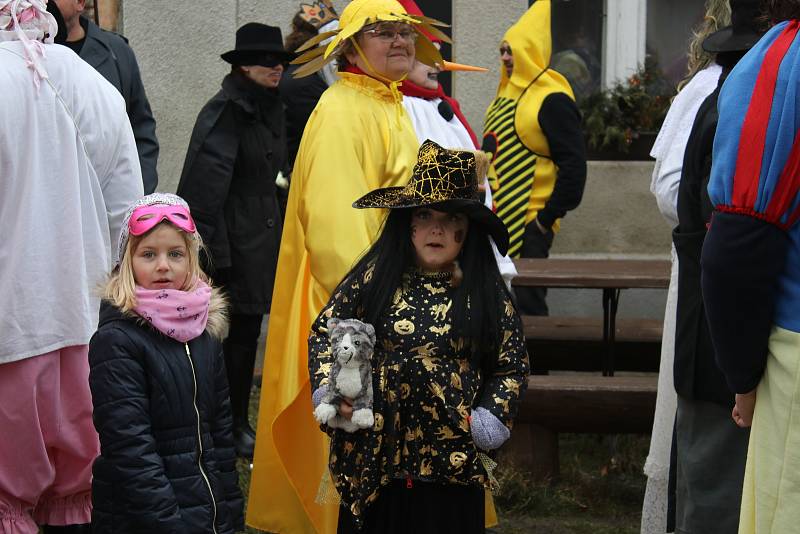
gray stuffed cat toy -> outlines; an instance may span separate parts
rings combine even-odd
[[[330,318],[327,323],[328,334],[331,342],[331,352],[334,359],[329,375],[328,389],[314,412],[315,420],[332,428],[340,428],[348,432],[354,432],[359,429],[370,428],[374,425],[373,404],[372,370],[370,361],[373,353],[375,342],[375,331],[373,326],[355,319],[346,319]],[[338,406],[344,397],[352,400],[353,413],[350,421],[338,414]]]

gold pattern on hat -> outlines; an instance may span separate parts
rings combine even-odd
[[[421,146],[411,179],[406,186],[377,189],[362,197],[352,205],[357,208],[384,207],[411,207],[435,204],[451,200],[463,199],[478,200],[478,190],[475,154],[469,151],[448,150],[427,139]]]

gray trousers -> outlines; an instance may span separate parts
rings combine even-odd
[[[737,534],[743,482],[750,430],[737,427],[731,417],[731,408],[716,403],[689,399],[678,395],[676,433],[676,534]]]

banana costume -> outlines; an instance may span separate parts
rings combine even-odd
[[[519,257],[526,224],[534,220],[550,198],[555,186],[558,169],[552,158],[548,140],[539,122],[540,111],[546,97],[556,93],[563,93],[574,101],[572,89],[564,76],[549,68],[552,49],[551,26],[551,0],[536,0],[521,18],[506,32],[504,39],[511,47],[514,62],[511,77],[507,76],[505,68],[501,66],[501,78],[495,99],[487,110],[484,132],[483,149],[494,153],[490,176],[497,213],[507,226],[510,236],[509,257]],[[551,226],[554,231],[558,231],[559,221],[554,219]]]

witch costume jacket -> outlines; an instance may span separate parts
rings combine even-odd
[[[510,429],[517,411],[520,394],[524,389],[529,366],[521,321],[510,299],[505,300],[501,314],[502,341],[496,363],[489,373],[470,364],[470,351],[464,339],[453,337],[451,330],[454,289],[450,286],[450,273],[426,273],[413,269],[406,273],[389,306],[375,325],[376,345],[372,360],[375,423],[373,428],[350,433],[327,429],[331,436],[329,468],[342,501],[359,520],[368,505],[377,499],[380,489],[394,479],[419,480],[451,484],[466,484],[490,487],[488,474],[470,433],[470,409],[480,406],[488,410]],[[309,340],[309,369],[313,392],[325,384],[333,361],[326,325],[329,317],[359,318],[359,295],[365,285],[373,282],[373,271],[371,266],[361,273],[353,274],[342,283],[314,323]]]
[[[277,90],[264,88],[237,73],[231,73],[223,79],[222,88],[202,109],[195,124],[177,192],[190,206],[193,218],[210,254],[212,273],[225,272],[216,278],[224,284],[234,313],[258,315],[269,312],[282,230],[282,222],[275,181],[279,171],[286,170],[287,149],[283,109]]]
[[[221,307],[212,303],[206,332],[184,344],[143,323],[137,315],[123,315],[114,305],[104,302],[101,309],[99,329],[90,342],[89,355],[90,372],[89,379],[94,408],[93,419],[100,438],[101,452],[93,466],[92,500],[93,506],[92,526],[95,532],[112,533],[152,532],[178,534],[211,532],[213,527],[218,534],[232,534],[243,529],[243,500],[238,484],[227,381],[221,344],[210,332],[212,323],[222,322],[211,317]]]
[[[580,114],[575,104],[572,89],[564,76],[550,68],[552,43],[551,32],[551,0],[535,0],[525,14],[506,32],[504,39],[511,47],[514,63],[510,78],[501,64],[501,78],[496,97],[486,112],[482,149],[494,155],[490,175],[497,212],[507,226],[510,236],[509,257],[519,257],[526,225],[536,220],[546,229],[558,231],[560,218],[580,204],[586,179],[585,147],[580,122]]]

